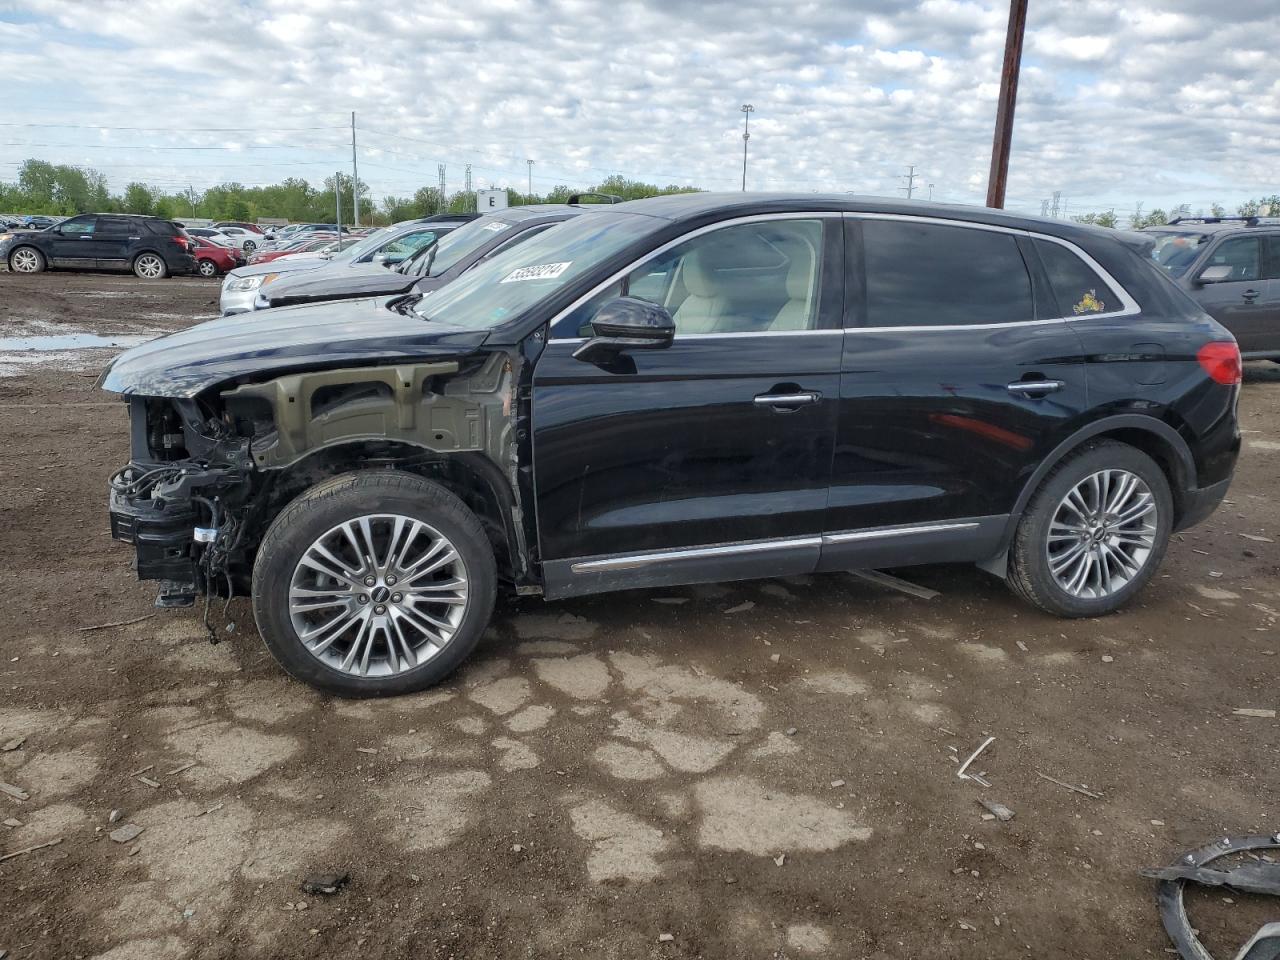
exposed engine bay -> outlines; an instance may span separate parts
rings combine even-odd
[[[505,576],[521,593],[537,590],[528,559],[531,530],[526,530],[517,447],[524,437],[516,422],[529,414],[516,399],[520,356],[498,351],[462,359],[292,373],[259,382],[226,384],[189,399],[128,395],[132,460],[111,478],[110,507],[112,537],[135,545],[138,579],[161,581],[157,606],[190,606],[199,595],[228,597],[248,591],[255,550],[270,523],[289,500],[321,479],[350,469],[382,466],[410,470],[439,480],[475,507],[493,541]]]

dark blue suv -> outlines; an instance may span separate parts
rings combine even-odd
[[[37,273],[50,268],[130,270],[143,279],[159,279],[176,274],[191,274],[195,268],[191,240],[177,224],[160,218],[125,214],[86,214],[76,216],[41,231],[0,235],[0,257],[12,272]]]

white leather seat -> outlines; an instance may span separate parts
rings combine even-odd
[[[769,327],[770,330],[797,330],[808,329],[811,324],[811,304],[815,291],[811,290],[811,285],[814,281],[813,256],[806,246],[793,251],[786,279],[788,300],[780,309]]]
[[[681,268],[682,279],[688,295],[676,310],[673,317],[678,334],[715,332],[718,325],[729,309],[730,302],[721,289],[714,271],[707,266],[703,249],[694,249],[683,260]]]

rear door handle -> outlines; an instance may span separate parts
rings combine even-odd
[[[1242,297],[1246,302],[1252,302],[1259,296],[1259,292],[1253,289],[1249,289],[1243,292]]]
[[[1061,390],[1066,386],[1063,380],[1031,380],[1014,382],[1007,385],[1007,390],[1010,394],[1037,397]]]
[[[759,395],[753,398],[753,403],[758,406],[765,406],[786,409],[792,409],[816,403],[820,400],[820,394],[816,392],[799,392],[788,394],[775,394],[767,393]]]

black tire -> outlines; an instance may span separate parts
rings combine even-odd
[[[32,246],[19,246],[10,253],[8,267],[11,272],[29,274],[43,272],[48,268],[47,260],[42,252]],[[15,266],[15,260],[19,260],[19,266]],[[30,267],[23,266],[24,263],[30,263]]]
[[[246,255],[254,252],[257,248],[257,243],[252,240],[246,240],[243,244],[243,251]]]
[[[1148,455],[1129,445],[1114,441],[1098,441],[1087,444],[1067,457],[1050,471],[1030,500],[1019,522],[1009,553],[1006,580],[1013,592],[1031,604],[1049,613],[1066,618],[1095,617],[1114,612],[1132,599],[1156,573],[1167,547],[1173,523],[1173,500],[1168,480],[1160,466]],[[1110,469],[1128,471],[1142,480],[1149,488],[1156,507],[1154,542],[1142,567],[1128,582],[1108,595],[1100,597],[1078,597],[1058,583],[1051,570],[1047,544],[1050,526],[1060,503],[1075,486],[1096,472]]]
[[[206,259],[201,259],[197,261],[197,271],[201,277],[210,278],[216,277],[219,271],[217,266],[212,260]]]
[[[449,676],[474,648],[489,623],[498,586],[494,551],[477,517],[457,496],[439,485],[412,474],[383,470],[343,474],[310,488],[281,511],[267,531],[258,550],[252,577],[252,600],[256,623],[269,651],[291,676],[340,697],[363,698],[399,695],[428,688]],[[385,677],[359,677],[331,666],[309,651],[296,632],[289,611],[290,584],[301,557],[315,541],[343,522],[371,514],[397,514],[427,523],[451,542],[465,566],[468,595],[461,621],[448,643],[424,663]]]
[[[162,256],[153,252],[142,252],[133,260],[132,269],[136,276],[142,279],[163,279],[169,277],[169,269]]]

